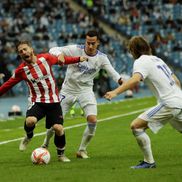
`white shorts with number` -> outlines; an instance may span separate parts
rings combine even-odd
[[[165,106],[161,104],[159,104],[155,106],[146,111],[138,116],[140,118],[148,122],[148,127],[155,133],[157,133],[165,124],[169,122],[173,128],[175,128],[177,131],[182,132],[182,109],[174,108],[170,108]]]
[[[74,104],[74,103],[78,102],[80,106],[84,111],[86,118],[89,115],[97,115],[97,104],[95,96],[93,92],[91,91],[85,93],[73,94],[66,92],[61,91],[60,94],[61,104],[63,115],[64,116],[70,109]]]

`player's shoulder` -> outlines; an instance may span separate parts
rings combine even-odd
[[[53,55],[49,53],[41,53],[36,55],[38,60],[50,62],[49,61],[55,58],[56,56]]]
[[[15,74],[21,74],[24,70],[25,66],[26,68],[26,64],[27,63],[23,62],[20,64],[19,65],[14,71]]]
[[[100,56],[107,57],[107,55],[106,54],[99,50],[98,50],[97,54]]]
[[[68,45],[60,47],[61,48],[73,48],[84,49],[84,45],[80,44],[68,44]]]
[[[85,46],[81,44],[78,44],[74,46],[78,49],[84,50]]]
[[[35,55],[38,57],[36,58],[41,58],[42,57],[46,58],[52,56],[48,53],[42,53]]]
[[[18,70],[23,69],[26,65],[26,63],[24,62],[20,63],[19,65],[15,70],[15,71]]]
[[[143,60],[150,59],[150,56],[148,55],[141,55],[140,57],[135,60],[137,61],[140,60],[138,61]]]
[[[135,64],[138,63],[144,63],[147,62],[148,64],[151,59],[152,61],[153,56],[149,55],[143,55],[141,56],[135,60]]]
[[[135,59],[134,63],[134,67],[145,67],[145,65],[149,65],[150,63],[149,59],[147,55],[143,55],[139,57],[140,58]]]
[[[141,67],[147,69],[149,69],[150,70],[154,65],[155,67],[156,63],[161,64],[161,61],[163,61],[159,58],[153,55],[143,55],[141,56],[137,59],[134,61],[134,67]]]
[[[71,50],[72,52],[76,51],[80,51],[84,50],[84,45],[78,44],[68,44],[70,45],[63,46],[62,49],[65,50]]]
[[[108,56],[104,53],[99,50],[97,52],[97,56],[102,57],[105,59],[108,59]]]

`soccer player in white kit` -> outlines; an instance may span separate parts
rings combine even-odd
[[[143,80],[148,86],[158,100],[158,104],[138,116],[131,124],[131,129],[144,156],[144,160],[136,166],[130,167],[136,169],[141,168],[155,168],[156,164],[154,160],[152,152],[150,139],[145,130],[149,127],[155,134],[161,128],[168,122],[170,123],[172,127],[176,129],[177,131],[182,132],[182,92],[179,80],[177,78],[172,72],[168,66],[166,65],[164,61],[157,57],[152,55],[150,46],[148,42],[144,38],[140,36],[135,36],[129,40],[129,51],[132,55],[135,60],[133,68],[133,76],[121,86],[112,91],[106,93],[104,97],[109,100],[121,93],[131,88],[138,83]]]
[[[90,141],[93,137],[95,133],[97,120],[97,105],[95,96],[93,90],[93,80],[97,75],[101,68],[107,71],[108,75],[112,77],[115,82],[122,84],[122,80],[120,75],[115,71],[106,55],[97,49],[99,45],[100,41],[99,40],[99,36],[98,32],[94,31],[89,31],[86,35],[85,45],[70,45],[62,47],[55,47],[51,48],[49,52],[54,55],[58,56],[62,53],[67,56],[79,56],[83,55],[88,57],[88,62],[81,64],[69,65],[67,69],[66,76],[60,93],[62,112],[63,110],[63,117],[68,112],[75,102],[78,102],[84,111],[85,116],[87,120],[87,125],[84,131],[81,143],[77,153],[77,157],[85,159],[88,158],[86,149]],[[48,147],[49,141],[53,133],[51,130],[47,130],[47,134],[44,142],[43,147]]]

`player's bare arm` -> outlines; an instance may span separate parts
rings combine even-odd
[[[104,98],[108,99],[109,100],[110,100],[120,94],[127,90],[132,88],[140,82],[142,78],[141,74],[137,73],[135,73],[129,80],[125,82],[120,86],[114,90],[106,93],[104,96]]]
[[[118,81],[118,84],[121,85],[125,82],[124,81],[121,77]]]

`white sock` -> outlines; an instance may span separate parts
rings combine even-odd
[[[55,132],[53,128],[52,127],[49,129],[47,129],[46,134],[44,141],[44,144],[48,146],[51,138],[53,136],[54,132]]]
[[[96,123],[94,123],[88,122],[83,134],[82,140],[80,145],[79,150],[86,150],[86,148],[95,134],[96,128]]]
[[[154,163],[154,160],[151,147],[151,142],[149,136],[148,137],[147,133],[145,133],[144,129],[135,129],[134,128],[133,133],[136,138],[138,144],[143,153],[144,157],[144,161],[150,163]]]

